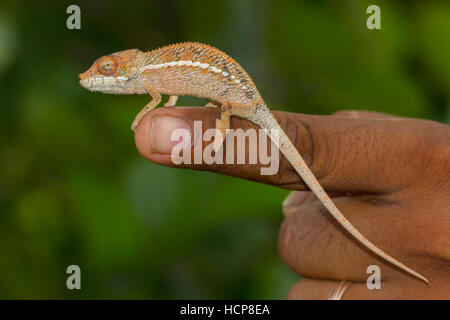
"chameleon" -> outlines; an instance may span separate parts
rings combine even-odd
[[[206,106],[220,108],[220,115],[215,124],[221,134],[216,135],[214,142],[214,150],[218,150],[223,143],[227,131],[230,127],[230,117],[235,116],[243,118],[259,126],[275,144],[304,182],[341,226],[372,252],[408,273],[428,283],[428,279],[386,253],[371,242],[348,221],[325,191],[294,145],[282,129],[264,101],[251,78],[239,63],[222,51],[209,45],[193,42],[185,42],[165,46],[151,51],[145,52],[138,49],[131,49],[118,52],[98,58],[87,71],[79,75],[81,85],[91,91],[116,94],[149,94],[152,99],[137,115],[130,128],[135,130],[143,116],[161,103],[161,93],[170,96],[164,106],[175,106],[179,96],[193,96],[210,100]]]

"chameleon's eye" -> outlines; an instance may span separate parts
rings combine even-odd
[[[99,62],[99,72],[102,74],[107,76],[113,74],[116,70],[117,66],[115,61],[111,58],[105,58]]]

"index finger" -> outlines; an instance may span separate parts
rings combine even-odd
[[[411,125],[410,120],[399,120],[343,117],[308,115],[284,112],[273,112],[281,127],[289,137],[325,189],[331,192],[369,192],[374,193],[389,192],[402,188],[416,178],[415,174],[420,164],[420,157],[412,160],[413,155],[420,152],[419,140],[424,140],[416,133],[424,131],[419,128],[421,122]],[[139,152],[150,161],[163,165],[175,167],[210,171],[279,186],[288,189],[303,190],[307,189],[291,165],[281,154],[277,154],[280,166],[274,175],[261,175],[261,168],[269,166],[259,163],[249,165],[250,153],[256,149],[255,143],[246,143],[244,164],[238,164],[235,152],[233,161],[227,161],[223,164],[194,161],[195,154],[199,155],[197,146],[201,146],[200,159],[208,145],[212,145],[212,141],[205,141],[205,134],[208,129],[215,128],[215,123],[220,111],[214,108],[182,107],[166,107],[153,110],[144,117],[136,130],[135,140]],[[174,163],[172,156],[173,149],[181,143],[170,139],[175,129],[184,129],[189,132],[194,141],[190,147],[191,160],[180,163]],[[269,139],[258,131],[258,126],[244,119],[232,116],[231,129],[255,130],[258,139]],[[201,127],[200,133],[194,131],[195,121],[200,121]],[[227,155],[227,143],[223,153]]]

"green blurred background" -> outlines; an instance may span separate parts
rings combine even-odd
[[[66,8],[75,2],[19,1],[0,3],[0,298],[147,298],[237,298],[282,298],[298,277],[282,263],[277,253],[277,232],[282,219],[281,204],[288,191],[211,173],[165,168],[146,161],[136,151],[130,125],[135,115],[150,99],[146,96],[120,96],[91,93],[78,85],[78,74],[84,71],[100,56],[128,48],[148,50],[178,41],[199,41],[218,47],[237,59],[250,73],[271,108],[305,113],[328,114],[343,109],[375,110],[400,115],[447,122],[450,90],[450,1],[249,1],[233,0],[197,1],[128,1],[81,1],[81,30],[68,30]],[[66,267],[72,264],[80,265],[82,272],[82,290],[69,291],[66,287]],[[366,9],[371,3],[381,6],[381,30],[368,30]],[[204,101],[181,97],[180,105],[202,105]]]

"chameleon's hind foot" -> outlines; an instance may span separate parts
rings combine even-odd
[[[216,153],[219,151],[223,144],[225,140],[227,131],[230,127],[230,120],[229,116],[222,114],[220,119],[216,119],[216,133],[214,137],[214,152]]]
[[[226,134],[228,129],[230,129],[230,116],[235,115],[241,117],[248,118],[253,112],[253,106],[236,103],[225,102],[227,103],[222,104],[221,109],[220,119],[216,119],[216,128],[221,134],[216,135],[214,141],[214,151],[217,153],[220,149],[226,139]]]

